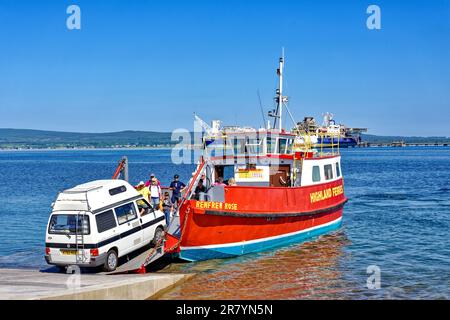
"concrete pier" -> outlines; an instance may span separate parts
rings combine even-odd
[[[70,274],[44,272],[37,270],[7,269],[0,269],[0,299],[5,300],[23,299],[42,300],[74,300],[97,299],[101,300],[112,299],[116,300],[123,299],[133,299],[137,300],[146,299],[156,294],[162,290],[169,288],[192,277],[192,274],[166,274],[160,273],[115,275],[93,274],[69,275]]]

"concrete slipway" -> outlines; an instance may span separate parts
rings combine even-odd
[[[94,274],[70,275],[68,274],[44,272],[37,270],[11,269],[0,269],[0,299],[5,300],[23,299],[42,300],[63,300],[106,299],[146,299],[165,289],[169,289],[179,283],[188,279],[194,275],[191,274],[166,274],[160,273],[138,274],[126,274],[116,275]]]

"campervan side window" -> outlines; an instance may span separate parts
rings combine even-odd
[[[312,175],[312,181],[315,182],[319,182],[321,179],[320,173],[320,169],[319,166],[313,166]]]
[[[151,207],[149,203],[148,205],[148,202],[142,199],[138,200],[137,199],[136,205],[137,203],[138,210],[141,216],[143,216],[149,213]]]
[[[114,215],[114,213],[111,209],[107,211],[102,213],[100,213],[95,216],[96,218],[97,229],[98,233],[101,233],[116,227],[117,225]]]
[[[133,203],[130,203],[123,205],[114,209],[114,210],[116,214],[119,225],[123,224],[129,221],[133,220],[137,218],[137,214]]]
[[[329,180],[333,179],[333,174],[332,165],[330,164],[328,164],[324,166],[325,179],[328,180]]]
[[[340,177],[341,176],[339,162],[336,162],[335,166],[336,164],[336,173],[337,177]]]

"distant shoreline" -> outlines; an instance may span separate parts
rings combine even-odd
[[[41,152],[64,151],[100,151],[129,150],[133,151],[144,150],[170,150],[176,147],[169,147],[166,146],[162,147],[109,147],[89,148],[85,148],[81,147],[77,148],[32,148],[28,149],[24,148],[22,149],[4,148],[0,148],[0,152],[36,152],[43,151]],[[362,146],[343,148],[339,148],[344,150],[349,149],[361,149],[382,148],[386,148],[401,149],[414,147],[425,148],[447,148],[450,146],[441,144],[437,145],[423,145],[419,144],[415,145],[396,146],[385,144],[382,145],[376,145]]]
[[[87,133],[65,132],[24,129],[14,129],[0,128],[0,151],[35,151],[58,150],[147,150],[170,149],[178,145],[181,141],[168,132],[136,131],[124,131],[104,133]],[[409,137],[403,136],[381,136],[366,134],[362,134],[358,139],[361,143],[361,147],[383,146],[391,144],[396,146],[411,145],[419,145],[423,144],[430,145],[437,144],[450,145],[450,137],[442,136],[443,137],[435,136],[423,137],[413,136]]]
[[[173,148],[165,146],[163,147],[109,147],[87,148],[80,147],[70,148],[17,148],[19,149],[13,148],[0,148],[0,152],[28,152],[47,151],[87,151],[91,150],[96,151],[127,150],[169,150]]]

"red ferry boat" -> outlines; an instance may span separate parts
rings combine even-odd
[[[283,110],[290,114],[287,104],[288,100],[283,94],[283,75],[284,57],[281,57],[278,68],[279,84],[275,97],[276,109],[268,113],[273,119],[273,125],[258,129],[238,127],[221,127],[220,121],[214,121],[211,127],[201,120],[201,124],[205,131],[202,142],[202,154],[197,168],[188,185],[187,190],[180,204],[178,213],[174,216],[166,236],[165,251],[178,255],[181,259],[192,261],[231,257],[300,242],[340,228],[344,205],[347,201],[344,192],[339,146],[325,151],[311,142],[307,133],[297,130],[294,121],[294,130],[286,131],[283,127]],[[207,192],[194,192],[201,179]]]

